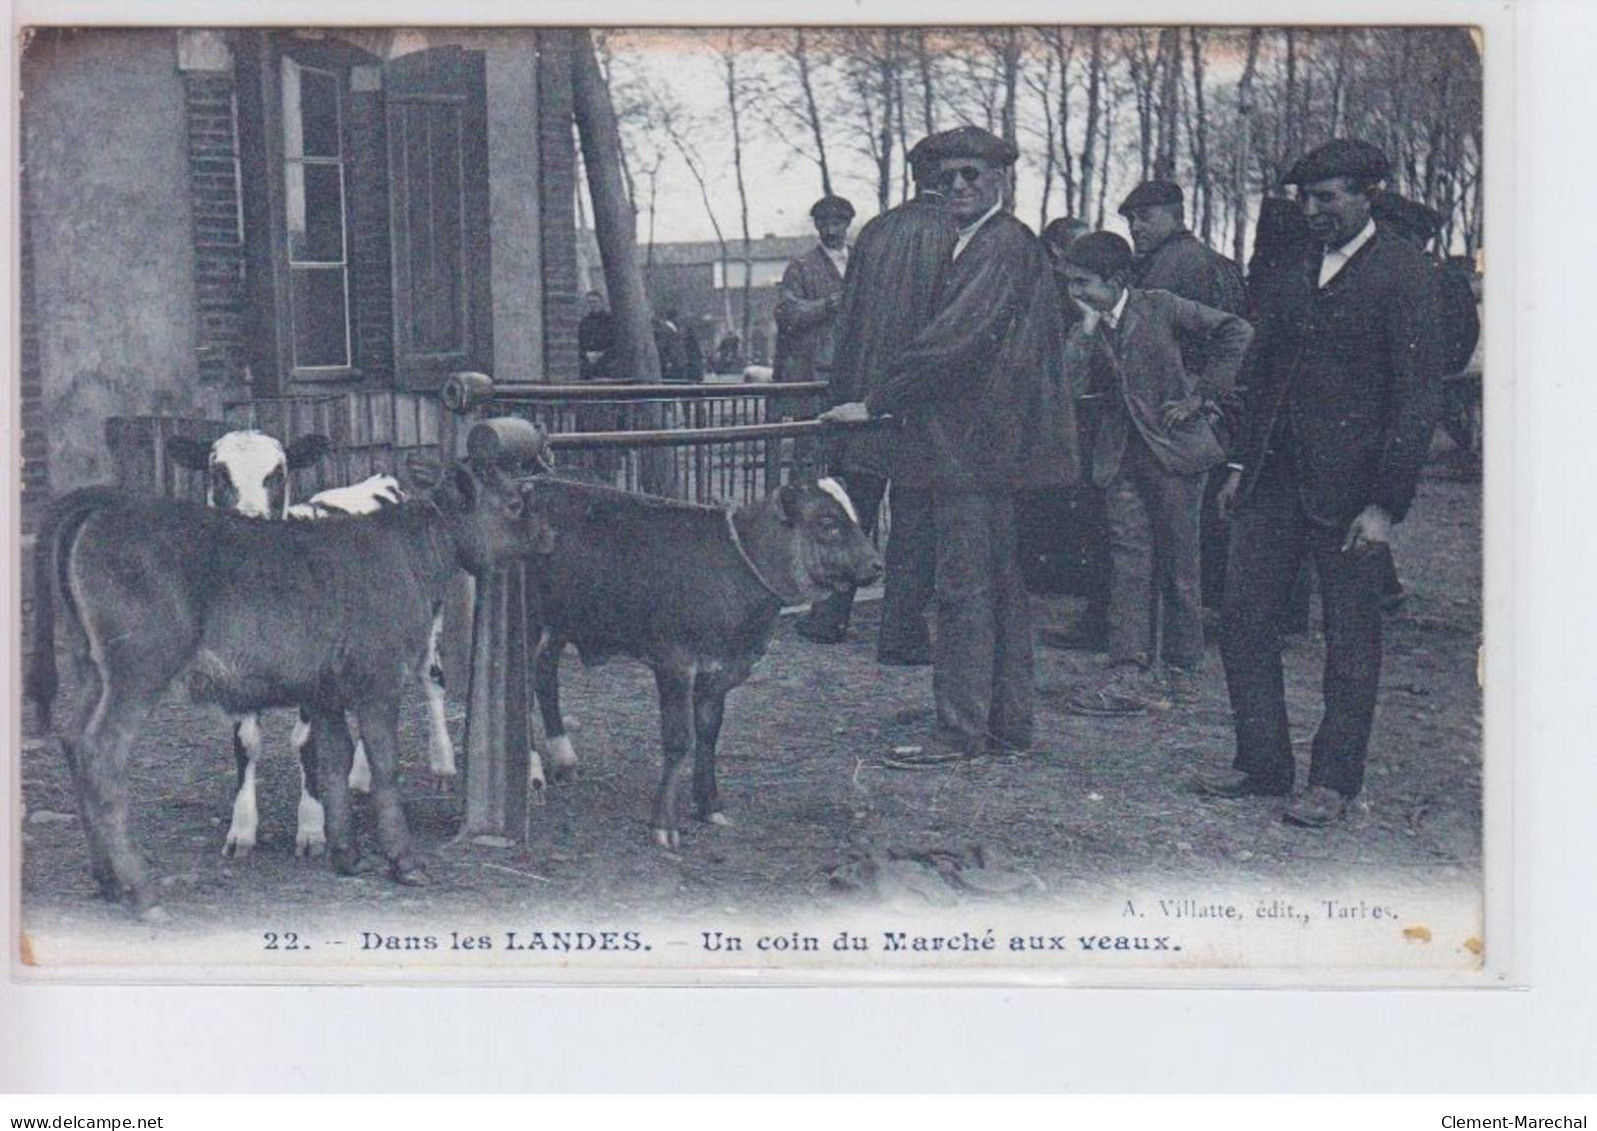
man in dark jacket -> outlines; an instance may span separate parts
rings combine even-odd
[[[816,247],[789,262],[784,272],[774,316],[778,328],[774,378],[778,382],[830,380],[834,364],[837,317],[850,250],[845,238],[856,211],[850,202],[841,196],[829,195],[818,200],[809,210],[820,240]]]
[[[1033,669],[1030,619],[1017,548],[1014,497],[1021,489],[1069,485],[1079,473],[1072,398],[1063,367],[1062,312],[1041,243],[1024,224],[1002,210],[1007,169],[1018,158],[1014,145],[974,126],[935,136],[941,187],[959,229],[932,319],[902,351],[883,382],[864,399],[832,408],[823,418],[846,421],[889,414],[903,421],[893,473],[904,484],[931,488],[936,547],[937,629],[933,646],[933,688],[938,729],[915,754],[890,759],[888,764],[911,769],[980,755],[1024,753],[1033,743]]]
[[[863,400],[876,389],[918,332],[931,321],[939,288],[958,234],[955,223],[934,186],[937,162],[928,158],[924,139],[908,154],[918,190],[915,197],[871,220],[862,228],[854,244],[840,302],[830,399],[835,404]],[[878,640],[878,661],[893,666],[919,666],[931,663],[931,647],[925,617],[933,591],[933,555],[930,494],[924,489],[893,480],[891,498],[892,526],[885,556],[886,574]],[[874,533],[881,503],[892,478],[892,430],[881,427],[845,435],[829,464],[843,479],[866,533]],[[799,635],[818,643],[841,643],[846,637],[855,593],[851,589],[816,603],[795,625]]]
[[[1411,506],[1436,419],[1442,346],[1433,273],[1417,249],[1377,229],[1370,215],[1370,196],[1387,174],[1386,157],[1366,143],[1337,138],[1295,164],[1285,181],[1296,186],[1315,247],[1282,282],[1272,315],[1263,326],[1248,385],[1240,453],[1220,495],[1222,514],[1235,513],[1222,626],[1222,651],[1238,740],[1232,769],[1198,774],[1199,790],[1217,796],[1290,795],[1296,773],[1285,702],[1277,622],[1303,555],[1312,554],[1319,574],[1326,627],[1325,711],[1312,745],[1308,789],[1284,813],[1289,823],[1318,828],[1336,821],[1362,786],[1382,658],[1378,547]]]
[[[1145,291],[1125,285],[1132,268],[1132,251],[1119,236],[1104,231],[1080,238],[1064,255],[1071,296],[1086,313],[1067,341],[1066,364],[1074,373],[1101,370],[1107,400],[1091,456],[1091,480],[1105,492],[1112,566],[1109,626],[1110,665],[1103,681],[1074,693],[1067,704],[1075,713],[1112,716],[1140,714],[1155,698],[1149,681],[1157,658],[1151,651],[1155,587],[1163,592],[1165,685],[1156,698],[1184,704],[1196,696],[1195,673],[1203,651],[1199,593],[1199,512],[1208,471],[1226,459],[1212,425],[1215,404],[1232,390],[1253,334],[1245,319],[1160,290]],[[1200,346],[1205,368],[1193,371],[1183,356],[1197,353]]]
[[[1248,316],[1248,293],[1238,264],[1203,244],[1185,225],[1183,190],[1176,183],[1155,180],[1137,186],[1123,201],[1118,212],[1126,219],[1137,254],[1131,284],[1141,290],[1161,289],[1228,314]],[[1214,502],[1220,483],[1216,476],[1205,492],[1201,524],[1203,606],[1218,611],[1223,597],[1227,545],[1225,524],[1219,520]],[[1202,342],[1190,342],[1183,352],[1188,369],[1198,373],[1206,364]],[[1235,404],[1228,399],[1221,410],[1234,410]]]

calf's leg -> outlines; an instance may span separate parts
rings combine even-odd
[[[695,685],[693,699],[695,734],[692,784],[694,815],[698,820],[724,826],[734,823],[722,812],[716,781],[716,748],[723,719],[726,687],[717,685],[706,686],[702,675]]]
[[[306,708],[312,737],[306,749],[314,750],[326,820],[326,842],[334,870],[341,875],[354,875],[359,863],[359,848],[352,826],[348,783],[353,751],[344,711],[339,707],[313,706]]]
[[[320,856],[326,849],[326,824],[325,811],[321,801],[322,789],[321,765],[313,728],[307,711],[301,708],[290,738],[300,766],[301,790],[298,808],[295,847],[295,856]]]
[[[426,884],[425,871],[413,853],[409,832],[400,802],[398,783],[398,754],[397,741],[398,699],[394,698],[360,705],[357,713],[371,762],[373,797],[377,815],[379,840],[389,864],[390,875],[397,882],[414,885]]]
[[[454,748],[447,728],[444,675],[441,648],[444,624],[441,604],[435,606],[423,669],[423,688],[427,706],[429,730],[429,766],[433,776],[445,780],[454,778],[457,772]]]
[[[137,689],[122,690],[108,683],[77,747],[81,813],[89,833],[92,852],[96,843],[108,862],[111,892],[118,895],[146,920],[164,920],[165,914],[155,903],[146,863],[133,842],[129,822],[127,769],[129,751],[138,727],[157,697]],[[103,890],[109,887],[96,869]]]
[[[234,751],[237,774],[237,785],[230,826],[224,844],[224,856],[245,856],[256,846],[259,817],[256,792],[256,768],[263,746],[258,714],[252,713],[234,718],[233,724]]]
[[[567,640],[558,636],[547,635],[541,640],[534,666],[535,693],[547,741],[550,762],[549,773],[556,781],[570,777],[576,771],[577,755],[566,731],[560,704],[559,665]],[[542,780],[542,768],[540,762],[535,762],[535,778]]]
[[[661,665],[655,672],[660,705],[664,763],[653,812],[653,832],[656,843],[663,848],[677,848],[680,843],[675,794],[676,776],[685,757],[693,750],[695,725],[693,699],[694,670],[690,667],[678,668]]]

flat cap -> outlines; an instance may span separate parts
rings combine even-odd
[[[1132,248],[1123,238],[1113,232],[1097,231],[1083,235],[1076,239],[1064,250],[1062,258],[1064,262],[1086,270],[1106,280],[1130,268],[1133,261]]]
[[[1382,190],[1371,195],[1371,215],[1377,222],[1388,225],[1400,234],[1423,243],[1433,238],[1442,226],[1442,215],[1420,202],[1405,198],[1395,193]]]
[[[1134,211],[1144,207],[1166,205],[1180,205],[1184,203],[1184,194],[1180,186],[1170,181],[1156,180],[1142,183],[1132,190],[1121,203],[1118,210],[1120,215],[1128,216]]]
[[[963,126],[933,135],[920,143],[929,149],[928,159],[967,158],[985,160],[1000,166],[1012,165],[1018,158],[1018,150],[1013,144],[984,129],[973,126]]]
[[[1369,143],[1353,139],[1338,138],[1328,142],[1312,151],[1297,161],[1282,180],[1287,185],[1307,185],[1339,176],[1347,176],[1364,183],[1371,183],[1383,180],[1389,175],[1389,165],[1384,153]]]
[[[816,201],[809,210],[810,216],[816,220],[831,218],[852,220],[856,214],[854,206],[845,198],[835,195],[827,195]]]

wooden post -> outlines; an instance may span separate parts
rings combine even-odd
[[[526,567],[514,562],[476,580],[475,590],[465,746],[465,817],[461,832],[462,837],[492,836],[514,841],[525,841],[528,830],[528,792],[532,745],[529,684],[530,658],[526,632]],[[518,418],[496,418],[475,424],[467,438],[468,459],[479,468],[494,467],[511,474],[528,472],[543,447],[541,432],[529,422]]]
[[[616,350],[628,381],[651,383],[661,381],[661,365],[653,335],[653,316],[636,252],[635,215],[627,195],[621,161],[621,142],[613,106],[595,55],[589,29],[568,29],[572,63],[573,105],[594,212],[594,227],[616,330]],[[674,462],[666,451],[640,453],[645,492],[672,495],[678,494]],[[665,427],[660,406],[644,407],[645,428]]]

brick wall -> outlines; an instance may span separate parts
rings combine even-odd
[[[577,327],[580,313],[575,221],[576,168],[569,30],[540,31],[537,75],[539,148],[542,189],[540,232],[542,251],[545,374],[551,382],[574,381],[578,374]]]
[[[188,154],[193,225],[197,369],[201,384],[242,383],[245,364],[244,251],[240,223],[234,78],[230,72],[194,72],[183,73],[188,136]]]

